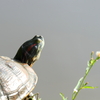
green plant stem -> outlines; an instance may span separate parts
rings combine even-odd
[[[96,61],[100,59],[100,57],[98,57],[94,60],[91,60],[91,61],[88,66],[87,68],[88,68],[89,68],[87,72],[87,69],[86,70],[86,71],[81,83],[80,88],[76,94],[75,95],[73,99],[71,100],[75,100],[76,97],[81,89],[82,85],[83,87],[84,81],[89,73],[92,67],[96,62]]]

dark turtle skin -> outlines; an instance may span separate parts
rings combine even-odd
[[[32,66],[37,59],[39,59],[41,51],[44,45],[44,38],[41,36],[37,36],[36,34],[36,36],[32,38],[32,39],[27,41],[23,44],[22,45],[19,49],[17,53],[14,58],[16,60],[21,62],[22,63],[26,63],[30,66]]]
[[[30,95],[35,87],[37,83],[38,79],[38,77],[35,72],[31,67],[32,67],[35,61],[39,59],[41,52],[44,46],[44,40],[43,36],[36,35],[35,37],[30,40],[27,41],[23,44],[22,45],[19,49],[14,58],[12,59],[8,57],[0,56],[0,100],[31,100],[27,98],[31,97],[30,96]]]

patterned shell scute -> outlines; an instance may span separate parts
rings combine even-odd
[[[22,64],[15,61],[7,57],[1,56],[0,57],[0,100],[21,100],[29,94],[34,88],[37,82],[38,78],[36,74],[32,68],[26,64]]]

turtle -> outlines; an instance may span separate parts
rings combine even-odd
[[[29,100],[26,98],[30,98],[29,97],[36,85],[38,80],[38,76],[37,75],[33,69],[32,67],[36,60],[37,61],[39,59],[40,55],[45,43],[44,40],[43,36],[37,35],[36,34],[33,38],[27,41],[21,45],[16,54],[14,57],[15,58],[11,58],[4,56],[0,56],[0,100]]]

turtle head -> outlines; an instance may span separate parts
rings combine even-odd
[[[35,36],[30,40],[29,40],[22,44],[15,56],[14,59],[21,62],[22,63],[26,63],[30,66],[32,66],[36,60],[38,60],[40,56],[42,50],[44,46],[44,40],[43,36],[35,35],[37,36]]]

